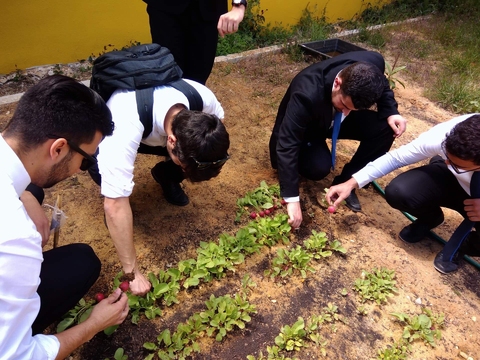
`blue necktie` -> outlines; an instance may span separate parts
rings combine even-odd
[[[331,150],[332,162],[332,169],[336,168],[335,167],[336,147],[336,143],[338,138],[338,134],[339,134],[342,116],[342,112],[336,112],[334,116],[334,121],[332,135],[332,146]]]
[[[443,258],[446,260],[451,262],[453,260],[454,256],[459,249],[461,245],[470,233],[476,223],[471,221],[467,218],[457,228],[452,235],[450,239],[444,247],[443,252]],[[474,199],[480,198],[480,170],[473,173],[470,184],[470,188],[471,198]]]

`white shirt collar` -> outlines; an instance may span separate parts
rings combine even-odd
[[[1,171],[3,172],[2,177],[10,178],[10,180],[19,198],[31,181],[30,177],[23,164],[11,147],[7,143],[4,138],[0,134],[0,152],[2,159],[2,167]]]

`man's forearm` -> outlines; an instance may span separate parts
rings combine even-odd
[[[125,272],[129,273],[133,271],[136,265],[136,253],[133,240],[133,216],[129,201],[129,198],[116,198],[118,199],[105,198],[105,203],[104,203],[107,225],[121,263]]]
[[[68,357],[73,351],[86,342],[92,339],[95,335],[97,333],[103,329],[97,329],[91,326],[90,323],[85,322],[64,331],[55,335],[58,339],[60,343],[60,348],[55,360],[62,360]]]

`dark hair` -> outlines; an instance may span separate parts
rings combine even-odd
[[[220,174],[221,166],[216,167],[214,166],[203,169],[199,169],[195,160],[202,162],[212,162],[226,158],[228,149],[230,144],[229,135],[224,125],[217,116],[197,111],[192,111],[184,109],[177,114],[172,123],[172,132],[175,136],[177,141],[172,151],[183,165],[186,178],[193,182],[203,181],[208,180]]]
[[[476,165],[480,165],[480,114],[476,114],[459,123],[452,129],[443,142],[443,146],[448,153],[457,157],[460,159],[474,162]]]
[[[342,80],[340,87],[340,90],[343,95],[351,97],[354,107],[358,110],[370,108],[380,97],[384,89],[385,81],[385,76],[378,67],[372,64],[364,62],[356,62],[343,69],[339,75]]]
[[[33,86],[21,97],[14,114],[2,134],[6,137],[15,136],[24,150],[33,149],[43,143],[53,135],[64,138],[78,145],[93,141],[96,131],[100,131],[104,137],[112,134],[114,126],[110,111],[100,96],[86,86],[69,77],[58,75],[53,75],[43,79]]]

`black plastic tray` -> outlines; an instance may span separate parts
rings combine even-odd
[[[337,39],[328,39],[326,40],[322,40],[304,43],[300,45],[304,50],[313,55],[317,55],[323,57],[321,58],[326,59],[345,53],[355,51],[367,50],[343,40]]]

